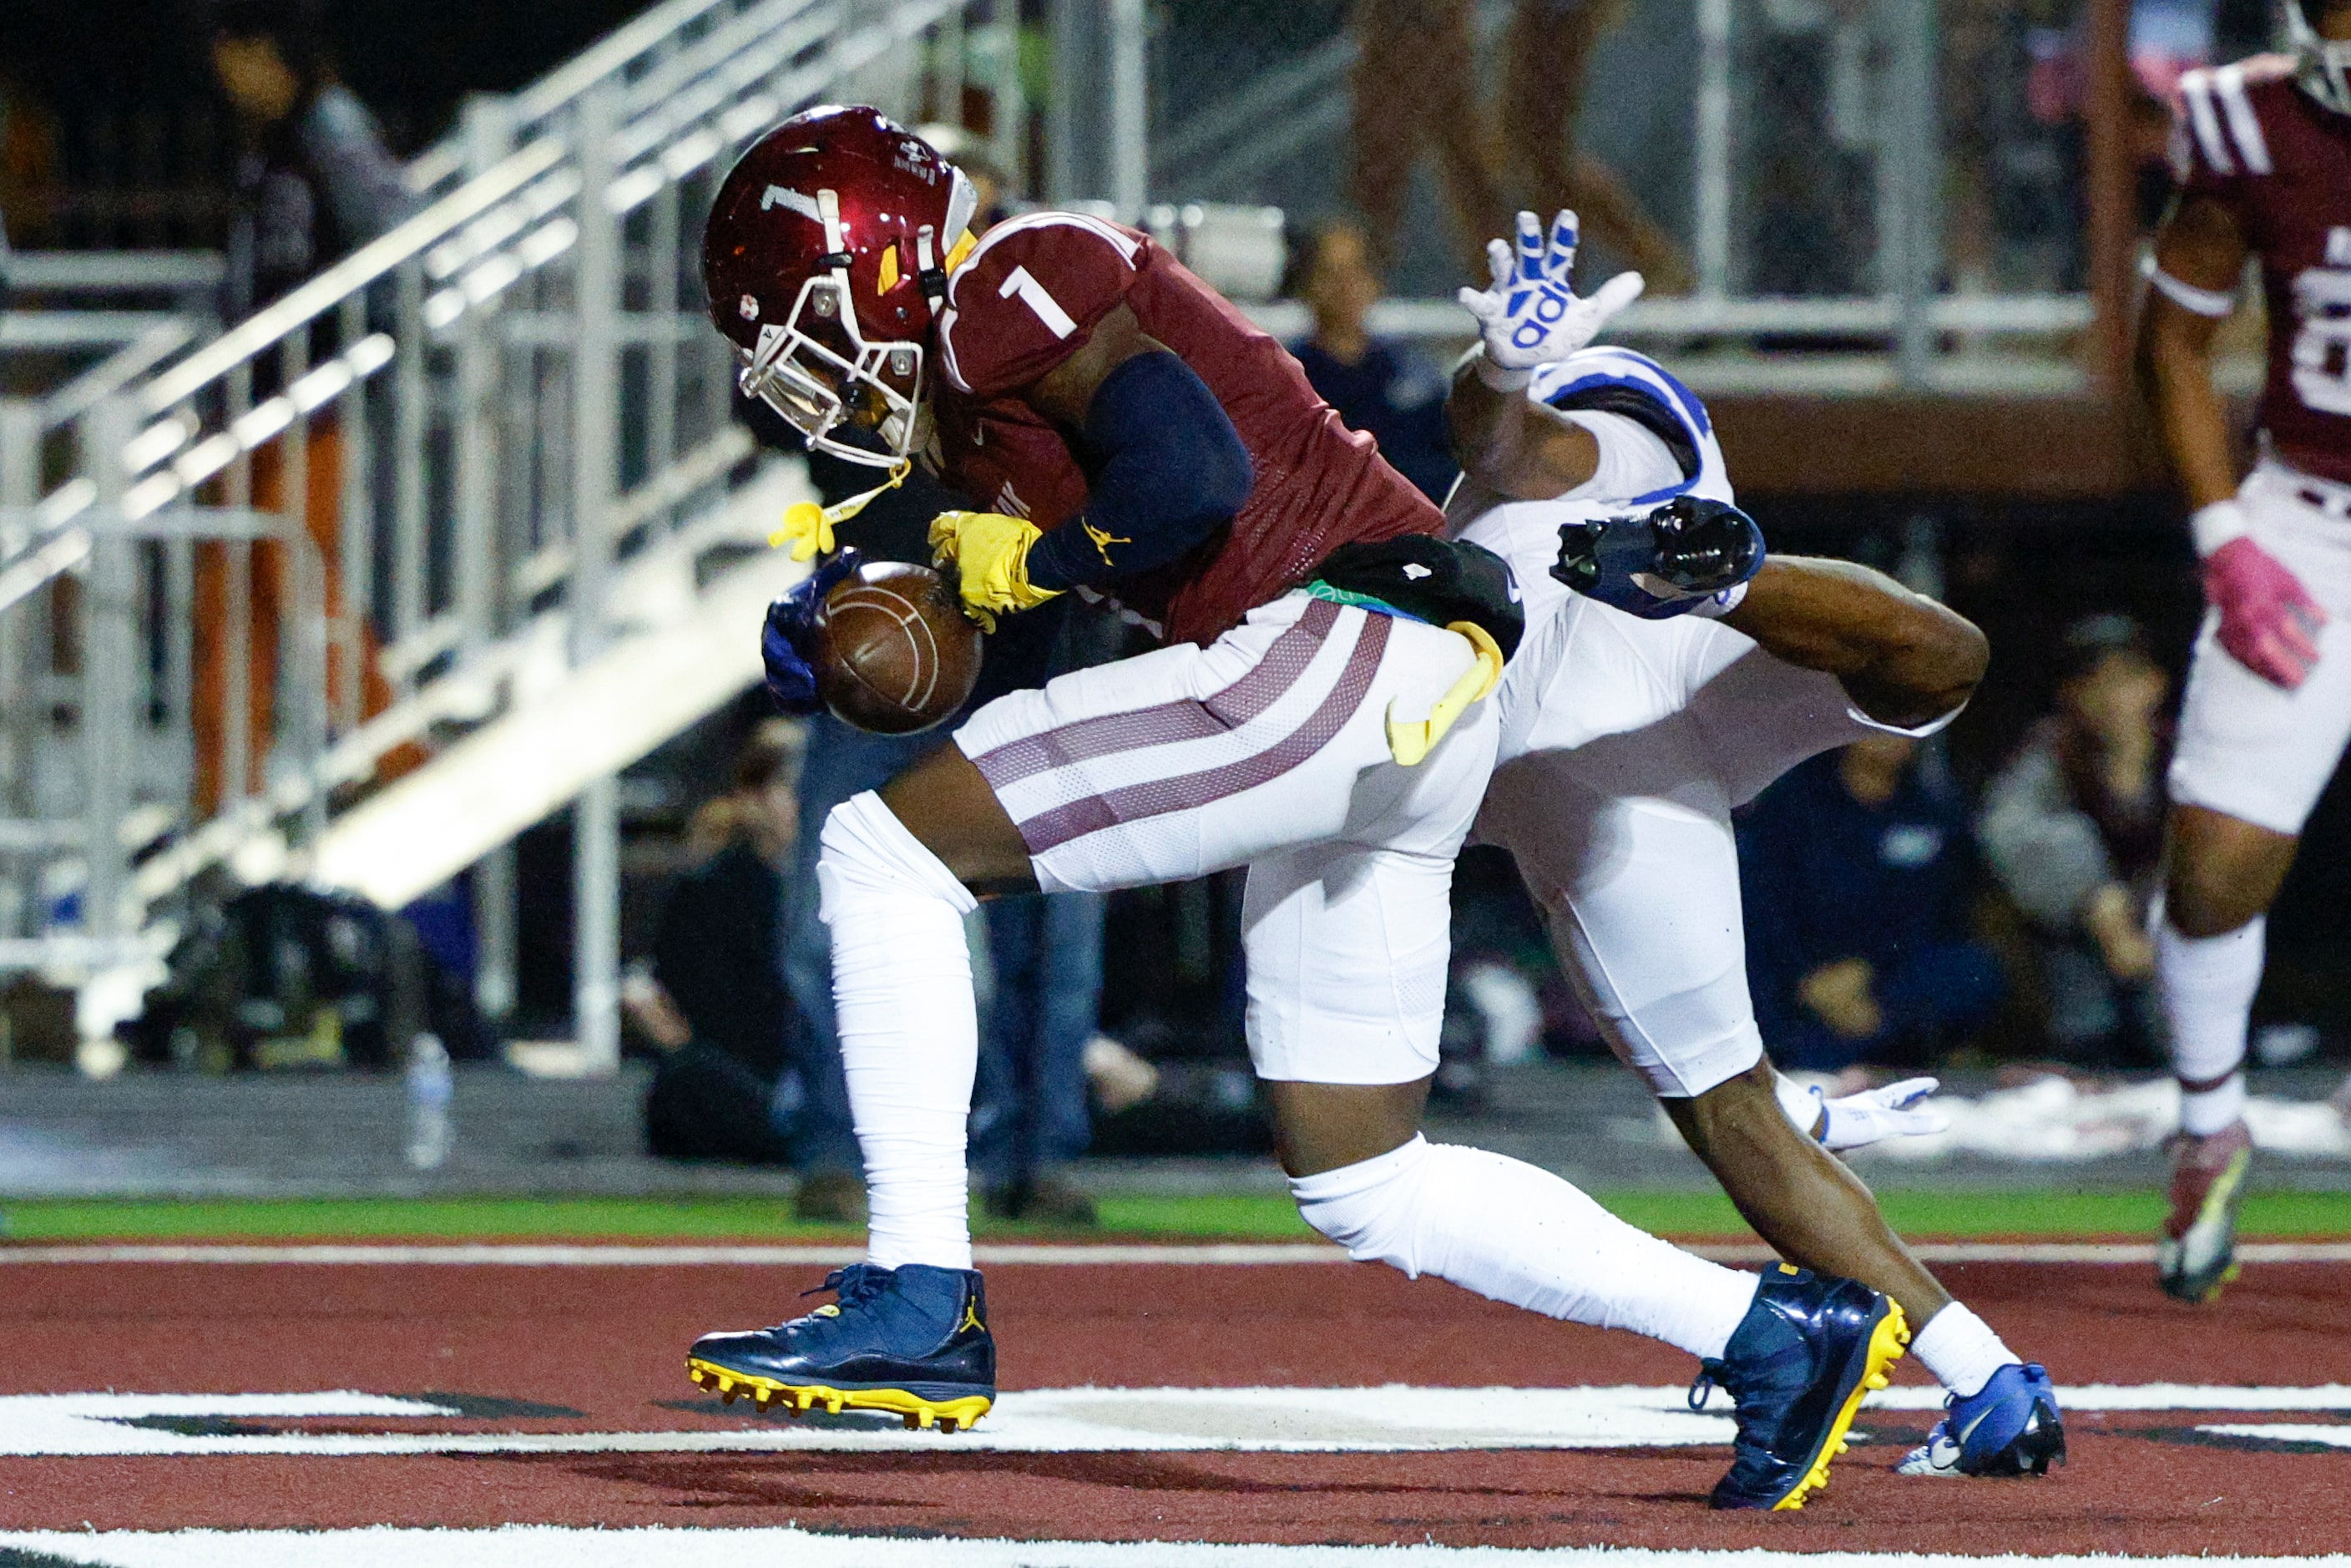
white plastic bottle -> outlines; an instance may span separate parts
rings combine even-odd
[[[407,1162],[415,1170],[434,1170],[444,1164],[451,1150],[454,1132],[450,1112],[454,1083],[450,1060],[443,1043],[434,1033],[420,1033],[410,1045],[405,1078],[408,1121]]]

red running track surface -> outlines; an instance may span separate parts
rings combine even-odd
[[[2073,1465],[2046,1481],[1941,1482],[1897,1478],[1890,1469],[1930,1416],[1865,1413],[1872,1437],[1838,1464],[1831,1488],[1798,1516],[1712,1516],[1701,1500],[1728,1458],[1724,1448],[1373,1454],[962,1452],[945,1436],[933,1452],[529,1455],[333,1458],[0,1458],[0,1530],[554,1524],[758,1525],[1041,1538],[2070,1552],[2303,1554],[2343,1548],[2351,1452],[2252,1451],[2194,1439],[2177,1413],[2079,1413],[2069,1421]],[[0,1266],[0,1393],[454,1392],[569,1407],[581,1416],[444,1423],[463,1429],[663,1430],[737,1427],[761,1419],[700,1396],[682,1377],[682,1352],[697,1333],[789,1316],[815,1270],[43,1264]],[[1559,1325],[1370,1266],[1000,1267],[988,1275],[1005,1386],[1661,1384],[1688,1379],[1688,1358],[1634,1337]],[[2351,1270],[2320,1265],[2255,1267],[2212,1309],[2165,1301],[2140,1268],[1989,1264],[1949,1268],[1943,1277],[2024,1354],[2048,1362],[2062,1383],[2351,1384]]]

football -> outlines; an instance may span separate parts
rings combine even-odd
[[[818,613],[818,692],[834,715],[858,729],[879,734],[912,734],[933,727],[960,709],[976,685],[981,660],[981,634],[936,571],[925,566],[898,562],[869,562],[831,591]]]

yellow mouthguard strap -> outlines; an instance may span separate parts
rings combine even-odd
[[[1393,699],[1385,720],[1386,737],[1393,758],[1401,767],[1415,767],[1421,763],[1467,708],[1487,697],[1499,682],[1505,660],[1497,642],[1483,627],[1466,620],[1447,624],[1446,630],[1459,634],[1472,644],[1476,660],[1433,706],[1426,721],[1404,724],[1395,718]]]
[[[820,507],[812,501],[799,501],[787,507],[780,527],[767,538],[769,549],[782,548],[796,539],[807,537],[819,526],[829,528],[854,517],[879,497],[902,484],[911,472],[912,462],[901,458],[889,471],[889,476],[883,484],[829,507]]]

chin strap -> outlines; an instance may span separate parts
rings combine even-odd
[[[911,472],[912,462],[902,458],[891,466],[888,476],[882,484],[826,507],[804,499],[787,507],[778,528],[767,538],[771,549],[813,537],[819,540],[818,553],[830,553],[832,548],[831,531],[837,525],[853,518],[879,497],[901,485]]]
[[[1445,629],[1462,636],[1473,645],[1475,663],[1432,707],[1426,720],[1416,723],[1402,723],[1395,718],[1393,699],[1384,723],[1391,755],[1401,767],[1417,767],[1466,710],[1489,695],[1500,679],[1505,661],[1498,643],[1482,626],[1466,620],[1448,623]]]

